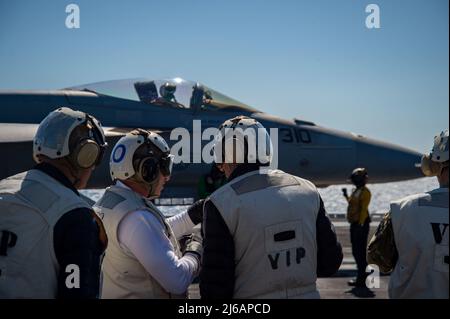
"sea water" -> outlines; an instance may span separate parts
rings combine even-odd
[[[390,202],[397,200],[410,195],[429,191],[438,187],[437,179],[433,177],[426,177],[407,181],[378,184],[368,184],[367,186],[371,192],[372,196],[369,207],[369,211],[372,216],[376,218],[380,216],[388,211]],[[327,213],[332,217],[337,218],[344,217],[347,209],[347,203],[342,194],[341,188],[347,188],[349,193],[353,190],[353,185],[335,185],[324,188],[319,188],[319,192],[324,202]],[[169,216],[177,214],[186,210],[188,206],[182,205],[176,206],[159,206],[163,213]],[[83,190],[82,193],[87,196],[96,201],[103,194],[104,190]]]

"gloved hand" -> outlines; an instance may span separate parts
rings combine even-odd
[[[183,254],[190,253],[196,254],[198,256],[199,260],[201,260],[203,252],[203,244],[202,246],[203,239],[201,236],[200,231],[197,231],[192,234],[189,237],[186,241],[186,247],[183,253]]]
[[[187,211],[188,214],[192,222],[196,225],[202,222],[203,216],[203,211],[204,199],[200,199],[191,206],[189,208]]]
[[[347,190],[346,188],[342,188],[342,192],[345,198],[346,197],[347,199],[348,195]]]

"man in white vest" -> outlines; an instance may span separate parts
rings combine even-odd
[[[80,196],[77,190],[85,187],[94,168],[100,163],[106,144],[103,129],[95,118],[85,113],[65,108],[59,108],[48,115],[40,124],[33,142],[33,155],[37,165],[32,169],[0,181],[0,298],[98,298],[100,284],[100,268],[101,260],[106,244],[106,237],[101,222],[92,209]]]
[[[342,260],[342,249],[337,240],[333,227],[326,215],[321,198],[315,186],[309,181],[286,173],[280,170],[268,170],[265,166],[270,163],[272,156],[272,146],[270,137],[264,127],[257,121],[247,117],[240,116],[226,121],[221,125],[214,149],[215,161],[227,177],[228,182],[212,194],[205,200],[203,222],[204,252],[200,277],[200,291],[202,299],[247,298],[320,298],[316,285],[317,276],[330,276],[338,270]]]
[[[198,203],[185,212],[166,219],[160,211],[150,200],[159,197],[165,184],[170,178],[173,160],[169,147],[163,138],[157,134],[141,129],[137,129],[123,137],[116,144],[111,154],[110,163],[110,172],[115,184],[107,189],[95,206],[96,211],[102,219],[109,239],[102,270],[103,275],[102,298],[108,299],[137,298],[155,298],[159,299],[174,298],[185,298],[189,286],[198,274],[202,252],[201,237],[194,235],[188,240],[185,251],[180,250],[178,239],[194,232],[193,226],[202,220],[202,202]]]
[[[379,266],[381,271],[387,273],[392,271],[389,286],[389,298],[449,298],[449,158],[449,133],[447,129],[435,137],[431,153],[423,156],[421,166],[423,173],[427,176],[437,176],[440,187],[434,190],[420,194],[412,195],[392,203],[390,209],[379,226],[368,247],[368,262]]]

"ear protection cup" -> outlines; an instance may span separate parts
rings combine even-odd
[[[73,152],[71,156],[72,163],[81,168],[90,168],[96,164],[101,152],[100,146],[94,141],[90,139],[84,139],[78,143]]]
[[[158,166],[158,162],[155,158],[147,157],[143,159],[142,159],[139,164],[137,169],[137,173],[145,182],[150,183],[151,183],[156,180],[159,171]]]
[[[442,167],[441,163],[436,162],[432,161],[430,155],[424,155],[423,157],[422,155],[421,165],[421,169],[424,175],[427,176],[437,176],[440,172],[442,168]]]

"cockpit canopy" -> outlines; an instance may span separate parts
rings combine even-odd
[[[116,80],[88,84],[67,88],[71,90],[90,91],[98,94],[136,101],[154,105],[183,108],[189,108],[205,110],[239,110],[253,113],[259,111],[247,105],[218,92],[208,87],[197,82],[189,81],[179,78],[157,80],[153,80],[144,78],[138,78],[134,79]]]

